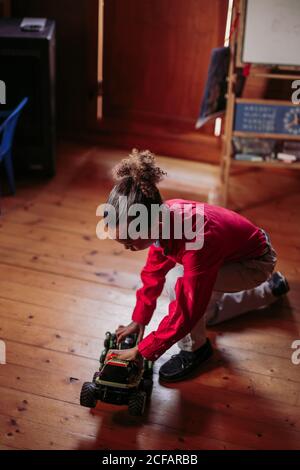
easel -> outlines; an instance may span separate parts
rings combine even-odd
[[[242,161],[233,160],[233,149],[232,140],[233,136],[241,137],[266,139],[271,138],[283,140],[289,140],[300,141],[300,136],[294,136],[282,134],[272,134],[245,132],[234,132],[234,118],[235,106],[239,99],[235,93],[235,87],[237,79],[237,68],[246,66],[241,61],[241,51],[243,38],[246,0],[235,0],[233,8],[231,26],[231,33],[229,45],[230,49],[230,61],[228,77],[227,98],[227,103],[223,139],[223,144],[221,162],[221,168],[220,203],[226,207],[228,203],[228,196],[231,166],[256,166],[258,167],[300,169],[300,163],[294,163],[290,164],[278,161],[266,161],[262,162]],[[299,71],[299,67],[276,67],[277,72],[268,72],[262,71],[262,67],[253,65],[250,70],[249,76],[257,78],[262,78],[284,80],[293,80],[300,79],[300,75],[292,74]],[[286,104],[287,102],[283,100],[271,100],[259,98],[251,101],[268,104]],[[287,73],[277,73],[281,70],[285,70]],[[289,101],[288,105],[293,105]],[[251,102],[249,98],[247,101]]]

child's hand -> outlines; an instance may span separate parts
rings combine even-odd
[[[141,360],[142,358],[137,346],[133,348],[121,350],[109,350],[108,352],[108,356],[109,356],[112,352],[114,356],[120,359],[129,361],[133,361],[137,362]]]
[[[142,339],[144,334],[145,326],[139,324],[133,321],[129,324],[130,325],[124,326],[120,325],[116,331],[117,339],[117,344],[118,344],[129,335],[132,334],[137,333],[138,335],[137,342],[140,342]]]

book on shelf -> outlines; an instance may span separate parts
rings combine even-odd
[[[249,154],[245,153],[237,153],[235,154],[234,155],[234,159],[240,161],[256,161],[254,162],[264,161],[264,157],[260,155]]]
[[[298,161],[298,159],[296,155],[289,154],[281,152],[280,151],[277,155],[277,159],[286,163],[292,163]]]

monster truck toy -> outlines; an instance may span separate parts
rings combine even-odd
[[[153,374],[153,362],[143,359],[139,362],[123,360],[116,357],[116,354],[112,353],[108,354],[109,349],[128,349],[134,347],[137,341],[137,335],[129,335],[118,346],[116,335],[107,331],[104,343],[104,349],[99,359],[100,365],[99,371],[95,372],[92,382],[85,382],[82,387],[81,391],[80,400],[80,405],[90,408],[94,408],[99,400],[108,403],[122,405],[128,405],[129,414],[136,416],[142,415],[144,411],[147,399],[151,396],[153,384],[152,376]]]

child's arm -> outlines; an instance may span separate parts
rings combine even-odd
[[[132,316],[132,322],[126,326],[119,326],[116,332],[118,343],[128,335],[134,333],[138,333],[138,342],[142,340],[145,327],[150,321],[153,313],[156,307],[156,301],[162,291],[165,281],[165,277],[168,271],[175,266],[176,263],[168,258],[163,253],[162,248],[152,245],[149,250],[146,263],[141,273],[141,277],[143,285],[136,293],[137,301]]]
[[[141,278],[144,285],[136,292],[136,304],[132,316],[133,321],[141,325],[147,325],[151,319],[156,306],[157,299],[160,295],[163,289],[166,275],[170,269],[171,269],[175,266],[176,262],[165,256],[163,252],[162,248],[151,245],[148,255],[146,263],[141,273]]]
[[[222,255],[216,251],[198,251],[187,251],[183,257],[184,275],[176,281],[176,299],[169,304],[169,314],[164,317],[157,330],[151,333],[139,343],[138,348],[141,355],[147,359],[151,360],[155,360],[174,344],[190,332],[205,312],[217,275],[220,266],[222,262]]]
[[[116,332],[118,343],[128,335],[132,333],[139,333],[138,342],[142,339],[145,327],[150,321],[153,313],[156,307],[156,302],[163,289],[167,272],[174,267],[176,263],[164,255],[161,248],[152,245],[149,250],[146,264],[141,273],[141,278],[144,285],[136,292],[137,299],[135,308],[133,312],[132,319],[133,321],[128,325],[119,327]],[[123,359],[130,360],[138,360],[141,356],[137,346],[127,350],[122,350],[118,351],[118,356]]]

